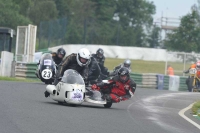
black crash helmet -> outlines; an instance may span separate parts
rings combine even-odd
[[[57,55],[61,54],[63,57],[66,55],[66,51],[62,48],[59,48],[57,51]]]
[[[130,75],[129,70],[125,67],[123,67],[119,69],[118,74],[120,81],[124,83],[128,81],[130,79]]]
[[[103,58],[104,53],[103,49],[100,48],[96,51],[97,57],[102,58]]]

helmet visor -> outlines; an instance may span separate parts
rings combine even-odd
[[[196,69],[199,70],[200,70],[200,65],[196,65]]]
[[[98,57],[102,58],[103,56],[103,54],[102,53],[98,53]]]
[[[81,57],[79,58],[81,63],[86,64],[88,60],[89,59],[86,59]]]
[[[63,54],[58,54],[59,59],[60,58],[63,58]]]
[[[130,64],[124,64],[124,67],[129,68],[130,66]]]
[[[128,78],[128,76],[126,75],[120,75],[120,79],[123,81],[126,81]]]

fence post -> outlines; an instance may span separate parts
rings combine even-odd
[[[11,73],[11,77],[15,77],[15,71],[16,61],[12,61]]]

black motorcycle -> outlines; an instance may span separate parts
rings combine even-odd
[[[40,60],[38,64],[38,69],[36,71],[36,75],[40,80],[46,84],[51,84],[53,83],[56,72],[57,68],[56,70],[56,65],[52,58],[52,55],[48,53],[46,53],[42,55]]]

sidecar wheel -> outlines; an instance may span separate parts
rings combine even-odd
[[[104,104],[105,109],[106,108],[110,108],[112,106],[112,102],[106,102],[108,103]]]
[[[63,102],[58,101],[58,104],[63,105]]]
[[[71,107],[76,107],[78,105],[74,104],[70,104]]]

